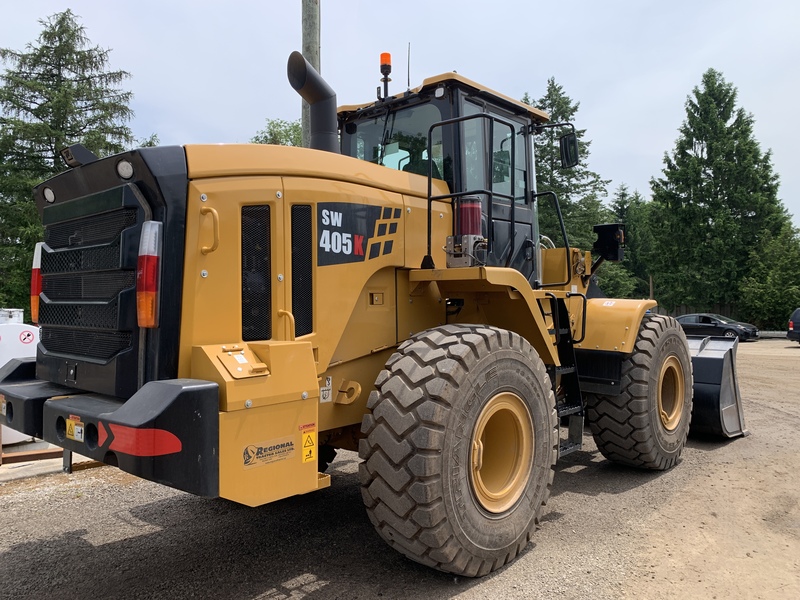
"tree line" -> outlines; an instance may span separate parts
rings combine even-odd
[[[685,102],[686,118],[680,126],[674,148],[664,154],[662,173],[651,178],[649,200],[623,183],[614,191],[607,205],[599,200],[607,195],[608,182],[588,169],[589,141],[582,144],[581,166],[572,173],[555,168],[557,144],[547,138],[537,143],[537,175],[539,191],[552,190],[558,193],[571,245],[590,249],[592,223],[619,222],[626,224],[625,260],[615,265],[604,264],[597,277],[601,290],[610,297],[641,298],[654,297],[665,310],[673,312],[721,312],[766,329],[784,329],[790,313],[800,305],[800,283],[795,275],[800,267],[800,235],[778,195],[778,175],[773,171],[771,150],[763,151],[754,134],[755,117],[737,104],[737,89],[717,71],[709,68]],[[549,80],[545,94],[533,104],[550,112],[553,121],[575,121],[579,104],[572,101],[554,79]],[[582,141],[586,131],[577,131]]]
[[[764,328],[783,329],[790,312],[800,305],[800,235],[778,196],[778,176],[773,169],[771,152],[762,150],[754,134],[754,117],[737,104],[737,89],[717,71],[709,69],[685,100],[686,116],[673,149],[665,152],[662,172],[650,180],[649,199],[621,182],[609,197],[610,182],[588,168],[591,142],[585,130],[577,130],[582,159],[575,169],[561,170],[555,130],[547,129],[535,138],[538,191],[557,193],[570,245],[588,250],[594,242],[593,224],[622,221],[627,229],[625,260],[603,264],[596,281],[608,297],[654,297],[665,310],[721,311]],[[59,151],[78,142],[102,157],[137,146],[158,144],[157,135],[136,141],[129,126],[134,115],[129,105],[133,95],[120,86],[131,74],[109,68],[109,51],[92,45],[76,15],[68,10],[41,20],[41,35],[23,51],[0,48],[0,58],[6,67],[0,83],[0,306],[27,307],[33,246],[42,239],[42,230],[31,195],[32,186],[64,170]],[[527,94],[521,100],[549,112],[553,122],[578,122],[579,105],[550,77],[542,96],[534,100]],[[299,122],[267,118],[265,127],[252,137],[251,142],[301,146]],[[555,215],[545,202],[538,212],[543,232],[553,228]]]

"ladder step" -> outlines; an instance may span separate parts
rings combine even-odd
[[[559,446],[559,457],[567,455],[577,451],[581,449],[581,444],[571,442],[566,440],[561,442]]]
[[[577,414],[582,411],[582,406],[578,404],[579,405],[563,405],[557,406],[558,417],[562,417]]]
[[[556,373],[559,374],[567,374],[573,373],[577,372],[575,366],[557,366],[556,369]]]
[[[558,330],[558,334],[561,336],[566,336],[569,334],[571,334],[571,330],[567,328],[566,329],[562,328]],[[555,335],[556,333],[556,329],[552,328],[548,330],[548,334],[551,335]]]

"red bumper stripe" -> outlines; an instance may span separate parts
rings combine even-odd
[[[109,449],[113,451],[135,456],[148,457],[166,455],[181,452],[182,444],[179,438],[169,431],[158,429],[141,429],[110,423],[107,426],[113,436]]]

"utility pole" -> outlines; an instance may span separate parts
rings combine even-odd
[[[302,54],[315,69],[320,72],[320,0],[302,0]],[[301,120],[302,132],[302,141],[303,147],[310,147],[310,109],[305,100],[301,100],[302,104],[302,116]]]

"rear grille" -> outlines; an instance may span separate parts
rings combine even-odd
[[[108,243],[118,238],[123,230],[137,223],[137,210],[133,208],[125,208],[84,218],[56,223],[47,226],[44,239],[46,244],[51,248],[76,247]]]
[[[50,275],[43,277],[42,286],[43,293],[51,300],[109,300],[115,298],[121,291],[134,287],[136,280],[135,271],[112,271],[95,273],[68,275],[64,274],[58,275]]]
[[[75,304],[45,303],[40,306],[40,322],[50,325],[60,325],[72,327],[107,329],[116,329],[117,323],[118,308],[117,301],[104,304]]]
[[[44,210],[44,245],[41,260],[42,291],[39,309],[39,323],[41,327],[41,346],[53,361],[59,355],[96,360],[110,361],[126,349],[135,349],[138,340],[130,316],[135,313],[135,296],[132,292],[135,287],[139,219],[144,217],[133,190],[129,185],[73,199],[67,203],[48,206]],[[129,360],[134,369],[137,362]]]
[[[40,339],[43,346],[50,352],[88,357],[93,359],[108,360],[123,350],[131,346],[131,332],[104,332],[81,330],[71,330],[56,328],[46,328],[42,330]]]
[[[43,276],[52,273],[57,273],[81,271],[117,270],[120,266],[120,250],[119,239],[113,245],[94,247],[82,249],[68,250],[49,252],[43,252],[41,260],[41,272]]]
[[[241,218],[242,252],[241,256],[242,274],[242,337],[244,341],[266,340],[272,338],[271,265],[270,206],[246,206],[242,208]]]

